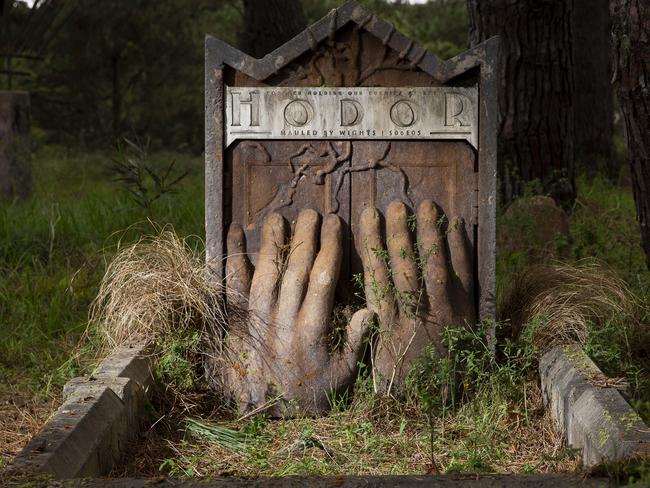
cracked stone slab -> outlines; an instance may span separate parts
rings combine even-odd
[[[616,388],[598,386],[594,380],[605,376],[579,346],[555,347],[543,356],[539,366],[544,400],[558,426],[565,436],[569,445],[582,450],[583,464],[588,467],[605,462],[645,457],[650,457],[650,430],[640,417],[625,400]]]

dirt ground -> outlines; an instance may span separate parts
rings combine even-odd
[[[0,391],[0,469],[6,466],[22,449],[40,429],[61,404],[60,396],[45,398],[34,397],[29,392],[21,391],[17,388],[8,387],[5,391]]]

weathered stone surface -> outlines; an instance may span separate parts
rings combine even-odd
[[[128,433],[125,405],[110,388],[104,388],[100,392],[84,397],[79,396],[65,403],[54,416],[23,450],[12,463],[11,470],[50,474],[59,479],[95,476],[107,472],[119,457],[123,443]]]
[[[417,210],[417,248],[410,234],[414,222],[406,205],[397,200],[389,204],[386,214],[386,237],[382,233],[381,214],[373,207],[366,208],[361,215],[359,250],[362,259],[367,306],[355,313],[346,329],[346,344],[341,350],[332,351],[328,338],[332,331],[331,318],[336,286],[343,256],[342,221],[334,214],[321,218],[315,210],[305,209],[299,214],[290,244],[286,240],[287,224],[281,215],[273,212],[265,222],[261,234],[261,245],[253,274],[248,261],[243,228],[233,223],[229,232],[226,282],[230,309],[244,312],[233,316],[226,342],[227,357],[209,368],[208,376],[225,372],[220,382],[242,412],[264,409],[273,416],[321,414],[329,410],[331,392],[340,392],[354,381],[369,327],[376,314],[379,328],[372,368],[377,391],[388,395],[401,391],[406,375],[423,349],[431,343],[444,355],[441,336],[444,327],[463,327],[475,323],[473,257],[465,223],[457,217],[445,225],[446,217],[432,201],[423,201]]]
[[[152,372],[153,364],[153,359],[146,345],[142,344],[122,346],[113,351],[110,356],[103,361],[93,373],[92,376],[96,378],[129,378],[136,382],[139,386],[146,390],[153,385],[153,376]]]
[[[582,449],[584,466],[591,466],[608,461],[615,461],[643,456],[650,456],[650,430],[615,388],[605,388],[594,385],[594,379],[603,378],[603,374],[579,346],[556,347],[543,356],[539,365],[543,392],[545,402],[557,424],[571,446]]]
[[[28,92],[0,91],[0,198],[11,199],[17,198],[22,199],[30,197],[32,188],[31,152],[30,141],[30,100]]]
[[[20,453],[9,467],[9,472],[50,474],[58,479],[98,476],[107,473],[123,454],[125,445],[137,435],[145,416],[144,412],[149,388],[153,382],[151,361],[143,345],[119,348],[114,354],[101,363],[93,375],[71,380],[64,386],[64,402],[54,416]]]
[[[474,284],[472,250],[465,222],[456,216],[445,216],[437,205],[430,200],[424,200],[418,207],[415,237],[411,235],[414,222],[410,220],[409,210],[401,201],[395,201],[388,205],[384,237],[379,213],[373,208],[366,208],[361,217],[359,251],[363,260],[365,293],[368,308],[378,315],[379,334],[372,364],[375,384],[381,393],[400,393],[406,376],[426,346],[432,345],[443,358],[447,354],[441,340],[444,327],[461,328],[474,325],[476,319],[473,290]]]
[[[322,217],[312,209],[305,209],[298,216],[291,241],[287,242],[287,223],[278,213],[271,214],[263,226],[260,251],[253,274],[246,253],[243,230],[234,223],[229,232],[227,269],[228,301],[231,309],[242,308],[243,316],[236,315],[231,319],[226,344],[227,357],[213,366],[212,375],[223,375],[222,383],[228,395],[242,412],[266,408],[268,414],[279,417],[323,413],[329,409],[331,392],[338,392],[349,386],[356,378],[357,364],[363,352],[363,342],[373,314],[366,309],[356,312],[347,329],[347,342],[341,350],[332,351],[328,340],[336,285],[343,255],[342,222],[335,214]]]
[[[95,371],[89,376],[71,379],[64,387],[64,402],[75,398],[89,396],[101,391],[105,388],[110,388],[126,406],[127,422],[133,432],[137,432],[143,420],[142,413],[148,400],[149,394],[154,382],[152,357],[147,347],[143,344],[123,345],[113,351],[109,357],[102,361]]]
[[[567,246],[569,238],[569,220],[564,211],[558,207],[552,198],[544,196],[532,196],[518,199],[510,205],[499,221],[497,232],[497,243],[499,250],[507,252],[525,252],[528,264],[536,263],[561,254]]]

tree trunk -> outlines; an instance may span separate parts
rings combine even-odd
[[[114,54],[111,59],[112,89],[111,100],[112,104],[112,125],[113,137],[116,139],[120,137],[121,133],[122,95],[120,83],[120,73],[119,68],[120,58],[120,54]]]
[[[495,35],[501,36],[499,106],[500,117],[499,136],[499,159],[500,195],[505,203],[531,190],[550,194],[557,202],[565,206],[571,205],[575,197],[574,150],[572,36],[571,27],[573,0],[530,0],[524,1],[502,0],[468,0],[470,23],[470,45],[475,45]]]
[[[260,58],[285,43],[303,30],[306,26],[306,21],[300,0],[244,0],[244,6],[243,29],[239,36],[239,46],[241,50],[256,58]]]
[[[0,198],[7,199],[25,199],[31,195],[32,183],[30,136],[30,107],[29,94],[25,92],[18,92],[0,91]]]
[[[575,153],[577,166],[589,175],[604,174],[612,181],[616,181],[620,168],[618,162],[613,159],[613,98],[611,55],[611,18],[609,8],[609,0],[574,0],[573,18],[574,102]]]
[[[613,33],[616,61],[615,79],[617,83],[617,91],[625,123],[629,160],[638,220],[640,225],[642,245],[646,255],[648,267],[650,268],[650,89],[650,0],[612,0],[614,19]]]

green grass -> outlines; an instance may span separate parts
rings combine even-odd
[[[640,246],[640,233],[637,221],[634,201],[631,188],[613,185],[603,178],[598,177],[590,181],[585,178],[578,178],[578,196],[570,216],[570,235],[568,241],[562,239],[555,242],[557,249],[562,251],[562,259],[569,262],[577,262],[584,259],[597,261],[604,264],[622,276],[641,297],[650,293],[650,273],[646,267],[644,254]],[[527,249],[522,249],[514,251],[497,249],[497,283],[499,287],[499,293],[503,294],[511,282],[512,276],[530,264]],[[527,227],[538,225],[533,222],[523,222],[518,228],[525,232]],[[503,208],[497,219],[497,226],[503,219]]]
[[[19,386],[42,396],[57,394],[67,379],[83,371],[85,356],[92,357],[92,353],[70,356],[86,326],[89,305],[94,298],[106,263],[119,245],[135,241],[140,235],[152,233],[154,224],[163,225],[171,223],[180,235],[203,235],[203,173],[201,159],[166,153],[155,154],[151,159],[152,166],[164,168],[175,158],[180,169],[190,170],[190,175],[178,185],[179,192],[174,195],[166,195],[146,210],[136,205],[121,185],[114,181],[110,169],[112,153],[80,153],[61,147],[42,147],[33,155],[34,197],[25,202],[4,203],[0,207],[0,335],[0,395]]]
[[[639,296],[644,297],[650,293],[650,273],[646,266],[645,256],[640,245],[640,235],[631,187],[624,188],[615,186],[600,177],[590,182],[585,179],[579,179],[579,193],[570,222],[571,226],[570,255],[573,260],[588,259],[594,258],[607,265],[621,275],[633,288]]]

